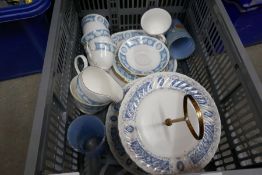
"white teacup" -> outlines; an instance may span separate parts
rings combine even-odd
[[[85,34],[89,33],[98,29],[108,29],[109,27],[109,23],[106,19],[106,18],[100,15],[96,14],[90,14],[83,17],[81,24],[83,31],[84,36]]]
[[[166,39],[164,35],[165,32],[167,32],[171,25],[172,21],[171,15],[165,10],[160,8],[154,8],[145,12],[141,18],[141,25],[144,31],[150,35],[155,37],[159,39],[161,41],[166,44]]]
[[[96,66],[106,70],[108,70],[112,67],[115,56],[116,51],[116,47],[114,43],[112,42],[111,38],[107,37],[97,37],[84,46],[86,52],[88,57],[89,61],[92,62],[93,66]]]
[[[79,58],[83,59],[84,60],[83,56],[79,57],[78,55],[75,60],[75,66],[76,70],[79,75],[77,77],[77,83],[76,87],[78,95],[86,102],[89,104],[94,105],[104,105],[110,103],[111,101],[118,102],[122,100],[123,96],[123,91],[122,89],[114,79],[106,72],[104,70],[97,67],[92,67],[92,66],[84,68],[84,69],[81,73],[80,71],[77,64],[76,64]],[[87,63],[87,60],[83,61]]]
[[[70,91],[72,96],[74,100],[74,102],[77,108],[82,112],[86,114],[94,114],[104,109],[107,105],[108,104],[102,105],[92,105],[86,102],[78,95],[76,87],[77,87],[77,76],[75,77],[71,80],[70,87]]]

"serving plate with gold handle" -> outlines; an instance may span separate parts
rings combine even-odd
[[[145,171],[151,174],[172,174],[196,171],[205,167],[215,154],[220,139],[221,129],[220,117],[216,106],[213,100],[207,91],[196,81],[184,75],[177,73],[172,73],[162,72],[150,75],[137,81],[126,94],[121,104],[118,117],[118,129],[121,142],[126,152],[137,165]]]

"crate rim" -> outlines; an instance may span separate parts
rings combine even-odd
[[[46,103],[47,99],[52,97],[48,90],[52,87],[50,80],[52,76],[52,55],[55,48],[56,35],[59,29],[58,26],[59,20],[61,17],[59,12],[62,5],[62,0],[55,1],[52,18],[45,57],[44,65],[43,69],[46,72],[42,75],[39,89],[37,102],[34,117],[29,144],[27,155],[25,168],[24,173],[26,175],[31,175],[35,174],[37,170],[40,157],[41,137],[44,131],[44,117],[50,105]],[[246,68],[249,76],[253,83],[251,86],[252,89],[253,85],[256,91],[255,95],[257,104],[261,104],[262,98],[262,85],[260,80],[258,77],[246,51],[241,42],[239,37],[236,32],[222,3],[221,0],[213,0],[215,5],[214,5],[212,10],[216,10],[219,14],[219,20],[225,29],[226,28],[228,30],[228,34],[233,44],[233,51],[239,53],[238,55],[243,59],[239,62],[244,62]],[[250,173],[260,175],[262,172],[262,168],[255,168],[251,169],[242,169],[234,170],[220,171],[197,173],[192,174],[213,174],[230,175],[237,174],[244,175]],[[261,110],[258,105],[258,110],[262,113],[262,108]]]

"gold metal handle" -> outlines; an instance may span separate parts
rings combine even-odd
[[[199,106],[195,99],[190,95],[186,94],[188,95],[185,95],[183,101],[183,105],[184,117],[179,118],[175,119],[169,119],[169,118],[164,121],[164,123],[166,126],[170,126],[174,123],[181,122],[181,121],[185,121],[191,133],[196,140],[201,140],[203,138],[204,132],[204,123],[203,116],[202,114]],[[196,112],[197,118],[198,118],[199,128],[199,133],[198,136],[192,125],[189,119],[187,106],[187,102],[188,98],[190,100]]]
[[[33,0],[25,0],[24,2],[27,4],[29,4],[33,2]]]

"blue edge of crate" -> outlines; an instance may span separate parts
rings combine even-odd
[[[44,58],[48,35],[50,23],[45,12],[50,6],[51,2],[50,0],[39,0],[27,5],[15,6],[0,9],[0,76],[0,81],[18,77],[41,72]]]

